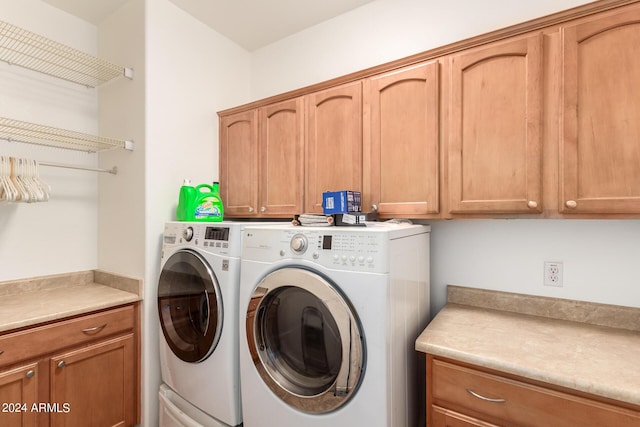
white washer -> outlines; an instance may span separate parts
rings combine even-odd
[[[419,357],[413,348],[414,341],[429,320],[429,226],[378,223],[365,227],[247,227],[244,231],[240,292],[240,367],[244,426],[312,427],[317,426],[351,427],[356,425],[405,427],[419,425],[425,396],[421,391]]]
[[[225,222],[214,223],[198,222],[167,222],[164,229],[161,269],[158,285],[158,310],[162,333],[160,335],[160,358],[162,377],[165,386],[160,389],[160,426],[236,426],[242,423],[239,376],[238,347],[238,302],[242,232],[245,226],[257,223]]]

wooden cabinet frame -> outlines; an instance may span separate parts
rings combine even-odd
[[[601,0],[420,53],[412,56],[218,113],[222,121],[239,114],[246,114],[271,104],[299,97],[306,98],[306,146],[303,195],[305,212],[322,212],[321,191],[352,189],[362,191],[363,210],[370,211],[372,203],[379,207],[381,218],[398,217],[426,219],[483,217],[572,218],[640,218],[640,122],[636,119],[640,114],[640,65],[637,39],[640,33],[640,0]],[[439,155],[430,157],[417,181],[429,188],[405,190],[396,199],[388,195],[401,173],[415,174],[414,166],[389,168],[382,165],[389,139],[381,133],[379,102],[376,98],[392,80],[413,67],[418,74],[421,65],[428,62],[439,63],[437,95],[439,109],[427,127],[437,135]],[[463,74],[469,69],[486,67],[485,76],[491,78],[492,63],[511,61],[520,63],[520,77],[505,81],[515,86],[514,93],[495,91],[474,111],[474,93],[465,88]],[[624,118],[620,129],[596,128],[598,146],[595,150],[589,138],[589,120],[584,110],[595,106],[597,121],[606,122],[610,113]],[[604,54],[583,56],[595,71],[586,70],[578,52],[583,40],[603,39],[620,30],[621,42],[602,42]],[[328,127],[318,123],[317,107],[329,100],[348,99],[352,106],[357,106],[361,96],[362,108],[321,114],[335,118]],[[606,86],[584,89],[588,81],[605,82],[613,77],[629,83],[629,91],[614,86],[610,92]],[[230,216],[251,218],[255,213],[247,212],[251,202],[243,199],[242,203],[230,203]],[[227,152],[224,125],[221,129],[221,187],[225,187]],[[252,165],[243,176],[249,186],[258,167],[251,158],[257,154],[246,152],[247,163]],[[622,101],[612,108],[596,100],[614,93]],[[626,46],[628,54],[611,59],[620,46]],[[332,152],[337,162],[331,165],[322,149]],[[517,115],[509,110],[509,101],[519,102]],[[356,88],[364,85],[362,94],[349,94],[347,88]],[[492,150],[501,152],[492,165]],[[476,113],[489,110],[488,120]],[[631,61],[632,67],[618,66],[625,61]],[[499,77],[490,84],[499,89]],[[607,152],[607,141],[611,141],[611,152]],[[600,69],[606,72],[601,78],[597,78]],[[591,98],[585,98],[592,92],[600,92]],[[496,139],[487,138],[495,130]],[[498,101],[504,96],[504,106]]]
[[[140,342],[139,338],[140,306],[136,304],[121,306],[32,327],[0,335],[0,348],[6,357],[0,360],[0,401],[25,402],[27,411],[10,421],[17,426],[50,426],[84,423],[103,424],[107,419],[115,425],[132,426],[140,422]],[[0,414],[0,423],[7,422],[4,414]],[[32,403],[39,405],[36,411],[32,411]]]

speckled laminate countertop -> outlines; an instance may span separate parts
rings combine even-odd
[[[448,290],[448,303],[416,340],[415,348],[419,351],[468,363],[640,406],[640,309],[550,298],[450,286]]]
[[[0,333],[60,319],[76,315],[134,302],[141,300],[142,292],[142,281],[97,270],[88,271],[9,281],[0,282]]]

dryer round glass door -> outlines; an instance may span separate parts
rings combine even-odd
[[[335,287],[319,274],[299,268],[284,268],[268,274],[254,290],[247,314],[246,326],[248,346],[259,374],[274,394],[291,406],[305,412],[318,414],[332,411],[343,405],[352,397],[360,383],[364,368],[363,334],[357,317],[350,303]]]
[[[161,326],[165,339],[174,354],[182,360],[188,362],[200,362],[207,358],[214,350],[219,340],[222,327],[222,304],[220,288],[214,273],[207,261],[195,251],[184,249],[172,254],[165,263],[160,274],[158,289],[158,307]]]

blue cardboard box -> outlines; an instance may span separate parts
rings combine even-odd
[[[323,200],[322,205],[324,214],[333,214],[355,212],[361,212],[361,192],[345,190],[344,191],[328,192],[323,192]]]

